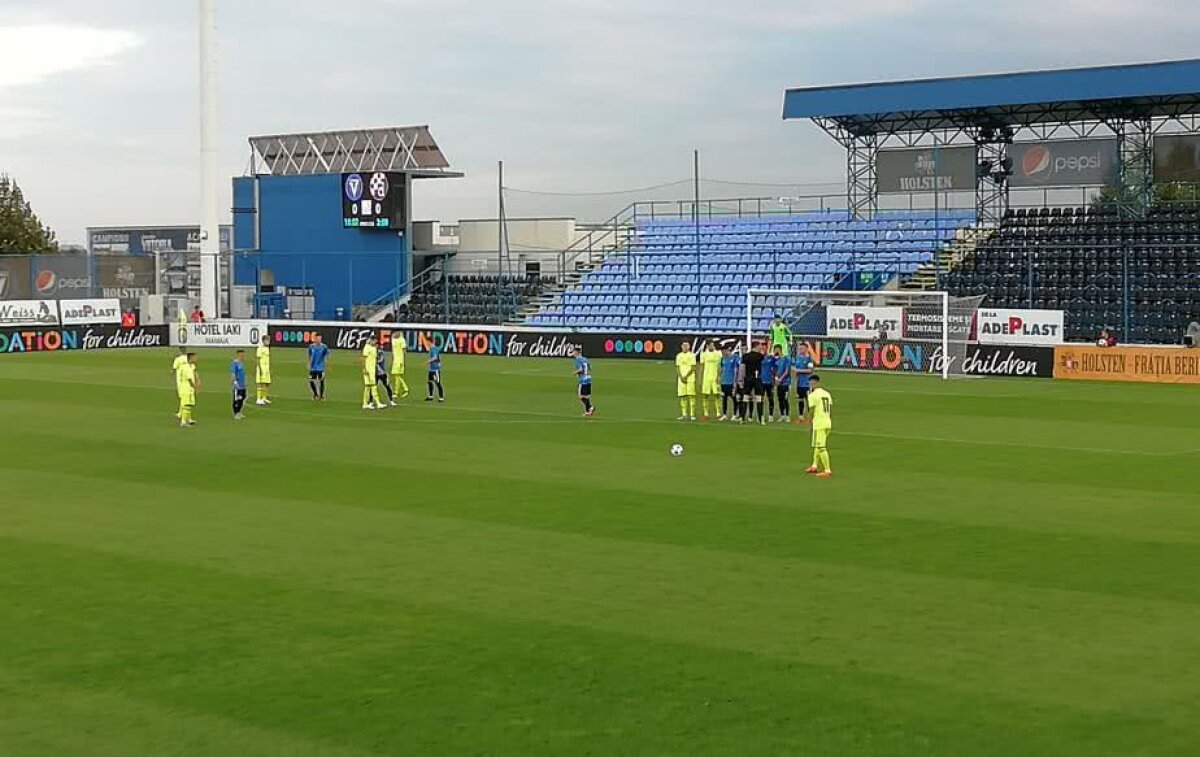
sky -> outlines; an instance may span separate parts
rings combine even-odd
[[[414,194],[414,217],[447,221],[496,216],[496,161],[505,161],[505,186],[544,193],[606,192],[684,180],[692,174],[692,150],[700,150],[701,175],[722,181],[779,184],[779,194],[834,190],[844,178],[844,155],[815,125],[781,121],[782,95],[786,87],[1200,57],[1200,19],[1191,0],[1008,0],[1002,3],[961,0],[515,0],[216,0],[218,13],[220,161],[223,176],[243,175],[249,167],[248,135],[426,123],[463,179],[420,182]],[[15,177],[38,212],[66,243],[83,242],[87,225],[196,223],[200,214],[196,0],[5,0],[0,9],[0,171]],[[549,212],[547,196],[513,192],[508,211],[514,216]],[[739,185],[706,185],[706,193],[741,194]],[[221,208],[230,207],[229,181],[222,181]],[[636,191],[612,196],[636,200]]]

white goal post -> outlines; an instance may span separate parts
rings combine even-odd
[[[975,312],[983,297],[954,297],[943,291],[748,289],[746,293],[746,343],[748,348],[756,336],[765,337],[774,318],[781,318],[789,327],[794,339],[854,341],[869,346],[877,362],[881,350],[888,359],[904,357],[910,370],[940,374],[944,379],[959,373],[969,342]],[[860,369],[871,370],[872,366],[856,365]]]

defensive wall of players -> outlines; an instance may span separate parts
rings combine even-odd
[[[359,351],[372,334],[386,350],[394,331],[403,331],[410,352],[425,353],[437,345],[446,356],[477,355],[509,357],[565,358],[576,345],[591,358],[669,360],[686,341],[696,346],[711,338],[721,345],[740,345],[745,336],[732,334],[571,332],[539,329],[468,326],[431,327],[426,324],[382,324],[327,322],[224,321],[206,324],[140,326],[119,321],[114,323],[34,323],[0,326],[0,355],[47,352],[181,346],[198,348],[249,347],[268,334],[274,347],[303,349],[319,334],[332,349]],[[1200,384],[1200,349],[1139,345],[1103,347],[1081,344],[1042,344],[970,342],[945,355],[937,342],[907,341],[863,337],[825,336],[805,339],[820,369],[938,374],[949,359],[953,373],[981,377],[1008,377],[1100,380],[1153,383]]]

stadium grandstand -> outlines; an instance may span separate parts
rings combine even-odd
[[[804,213],[705,214],[699,201],[672,218],[645,217],[635,203],[608,223],[626,231],[602,258],[563,272],[557,292],[551,289],[525,317],[526,324],[593,330],[730,330],[744,323],[744,292],[749,288],[836,289],[947,289],[954,295],[983,295],[985,307],[1051,308],[1065,311],[1068,339],[1089,339],[1106,327],[1130,342],[1177,342],[1200,307],[1200,220],[1194,195],[1180,201],[1200,176],[1197,164],[1200,60],[791,90],[785,94],[784,119],[811,119],[847,149],[845,207]],[[568,247],[567,262],[579,251]]]

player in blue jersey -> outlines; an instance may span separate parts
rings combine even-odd
[[[815,362],[807,344],[801,342],[798,346],[792,365],[792,371],[796,379],[796,392],[798,403],[798,416],[795,423],[806,423],[807,399],[810,389],[811,378],[814,372]]]
[[[441,376],[441,359],[442,349],[435,345],[430,348],[429,355],[427,362],[428,373],[427,378],[427,393],[426,402],[432,402],[434,398],[434,390],[436,386],[438,394],[438,401],[444,403],[445,399]]]
[[[396,407],[395,395],[389,378],[389,374],[387,369],[386,358],[387,353],[380,349],[376,354],[376,363],[375,376],[376,384],[383,387],[388,398],[388,406]]]
[[[238,349],[230,367],[232,391],[232,404],[233,416],[236,421],[244,419],[243,409],[245,404],[247,393],[247,384],[246,371],[244,362],[245,354],[244,350]]]
[[[793,359],[788,355],[784,354],[784,348],[778,345],[774,346],[776,392],[778,405],[778,422],[785,423],[790,422],[790,391],[792,379],[792,371]]]
[[[740,356],[734,353],[731,347],[727,345],[722,349],[722,355],[720,363],[720,380],[722,396],[722,411],[718,420],[723,422],[728,420],[734,416],[740,414],[738,397],[735,393]],[[734,405],[730,413],[730,402]]]
[[[774,422],[776,397],[775,387],[776,369],[776,358],[774,352],[768,352],[763,359],[760,377],[762,394],[767,398],[766,422]]]
[[[321,334],[317,333],[308,348],[309,383],[314,401],[323,401],[325,397],[325,375],[329,353],[329,348],[323,342]]]
[[[584,408],[583,416],[588,417],[594,415],[595,409],[591,399],[592,393],[592,374],[590,368],[590,363],[587,358],[583,356],[581,347],[576,346],[573,351],[574,361],[574,371],[578,384],[578,396]]]

